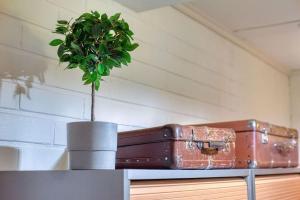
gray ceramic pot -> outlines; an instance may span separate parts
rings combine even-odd
[[[94,122],[86,121],[84,122],[73,122],[67,124],[67,146],[69,153],[69,164],[70,169],[115,169],[115,160],[117,148],[117,124],[105,122]]]

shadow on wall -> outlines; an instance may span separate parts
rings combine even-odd
[[[0,171],[13,170],[18,170],[19,168],[19,151],[17,148],[4,146],[0,146]]]
[[[69,160],[68,156],[68,152],[66,149],[65,151],[57,161],[55,165],[52,170],[65,170],[69,169],[69,167],[68,160]]]
[[[47,64],[43,58],[37,55],[31,53],[25,52],[27,51],[6,47],[1,48],[0,63],[0,93],[3,88],[3,84],[5,81],[15,83],[15,88],[14,97],[21,95],[26,95],[30,100],[30,90],[33,86],[33,81],[41,84],[45,84],[45,79],[44,74],[47,69]],[[45,41],[38,38],[37,33],[31,33],[31,35],[29,36],[34,43],[30,46],[37,47],[34,52],[39,52],[39,54],[43,55],[43,49],[47,45],[49,41]]]

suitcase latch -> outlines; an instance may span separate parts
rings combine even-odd
[[[186,148],[192,150],[194,149],[194,145],[193,144],[196,139],[195,136],[194,130],[192,130],[191,137],[191,139],[190,140],[186,142]]]
[[[261,135],[261,140],[262,144],[267,144],[269,140],[268,134],[268,130],[264,128],[263,130],[262,128],[263,133]]]
[[[219,153],[217,152],[219,151],[225,148],[226,148],[226,143],[222,141],[208,141],[206,142],[200,141],[197,142],[197,146],[201,151],[201,153],[211,155]]]

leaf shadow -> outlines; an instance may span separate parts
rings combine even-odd
[[[45,72],[47,71],[48,65],[47,60],[41,56],[45,50],[47,44],[48,46],[48,41],[43,40],[37,36],[38,33],[31,32],[29,37],[31,37],[34,44],[29,44],[36,49],[33,50],[39,53],[32,53],[18,48],[10,47],[5,46],[0,48],[0,95],[8,95],[1,92],[7,86],[3,84],[13,84],[14,86],[13,98],[23,95],[30,99],[30,90],[33,86],[34,83],[43,84],[45,83]]]

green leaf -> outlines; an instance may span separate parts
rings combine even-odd
[[[99,12],[97,11],[92,11],[92,12],[96,18],[99,18],[100,16]]]
[[[84,83],[84,85],[87,85],[93,82],[91,79],[87,79]]]
[[[57,23],[63,25],[67,25],[68,23],[68,21],[64,20],[58,20]]]
[[[79,67],[82,71],[86,72],[87,70],[87,69],[86,65],[80,64],[79,63]]]
[[[71,69],[79,67],[78,66],[78,64],[72,63],[70,63],[67,67],[67,69]]]
[[[98,60],[98,57],[96,56],[97,55],[91,54],[87,56],[87,60],[91,60],[95,62],[99,61]]]
[[[89,72],[85,72],[83,76],[82,77],[82,81],[88,80],[90,77],[90,73]]]
[[[57,27],[55,32],[60,34],[64,34],[68,32],[68,28],[63,26],[59,26]]]
[[[73,56],[72,56],[70,61],[73,63],[77,63],[77,64],[81,63],[81,61],[85,58],[80,55],[75,55]]]
[[[84,13],[77,19],[85,19],[89,20],[94,18],[94,16],[90,13]]]
[[[69,62],[71,57],[69,54],[63,54],[60,58],[60,62]]]
[[[134,51],[138,46],[139,48],[139,44],[135,43],[133,44],[132,44],[128,46],[126,46],[126,50],[129,51]]]
[[[124,22],[124,24],[125,30],[129,30],[129,24],[126,22]]]
[[[118,20],[121,14],[122,13],[116,13],[116,14],[110,17],[111,22],[112,21],[114,21]]]
[[[125,62],[130,63],[131,61],[131,57],[129,53],[125,51],[123,51],[123,58],[127,61]]]
[[[108,54],[108,50],[106,46],[104,44],[100,44],[99,47],[99,52],[103,55],[104,55]]]
[[[105,71],[105,66],[101,63],[99,63],[97,69],[99,74],[102,75]]]
[[[63,44],[61,44],[58,49],[57,52],[58,57],[61,57],[64,53],[65,49],[65,45]]]
[[[122,64],[126,66],[128,65],[126,59],[122,57],[123,58],[120,58],[121,65]]]
[[[64,41],[60,39],[55,39],[53,40],[48,44],[52,46],[57,46],[63,43]]]
[[[126,32],[129,37],[130,35],[131,40],[132,38],[132,37],[134,34],[131,30],[127,30]]]
[[[106,67],[105,66],[105,70],[102,74],[102,76],[109,76],[110,74],[110,69]]]
[[[83,31],[88,32],[86,33],[90,34],[92,28],[92,24],[88,23],[86,23],[85,25],[84,23]]]
[[[105,61],[106,63],[104,64],[109,65],[107,66],[111,69],[114,67],[120,67],[120,65],[121,67],[120,62],[117,61],[117,60],[110,57],[108,57]]]
[[[92,33],[94,37],[99,37],[101,32],[102,32],[102,25],[101,24],[97,24],[93,26],[92,29]]]
[[[94,72],[91,74],[91,78],[92,82],[96,81],[98,76],[96,72]]]
[[[80,47],[78,46],[80,45],[78,45],[73,42],[71,42],[71,46],[73,50],[81,55],[83,55],[83,53]]]
[[[95,87],[96,91],[98,91],[100,87],[100,79],[98,79],[93,83],[95,83]]]
[[[127,22],[126,23],[124,19],[122,19],[120,23],[122,24],[120,24],[122,28],[122,29],[128,31],[129,30],[129,26]]]
[[[101,15],[101,20],[105,21],[109,19],[108,18],[107,13],[106,15],[105,13]]]

